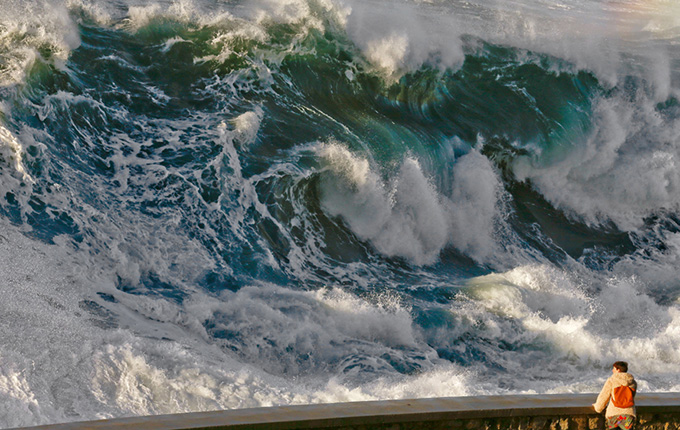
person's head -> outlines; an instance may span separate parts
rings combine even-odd
[[[627,362],[622,361],[618,361],[613,364],[613,369],[614,369],[619,372],[623,372],[623,373],[627,372],[628,368],[628,366]]]

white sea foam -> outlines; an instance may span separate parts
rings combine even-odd
[[[235,138],[245,146],[254,142],[260,127],[264,114],[261,107],[257,107],[256,109],[242,114],[232,120],[234,127],[234,131],[236,134]]]
[[[191,302],[187,307],[187,312],[199,321],[209,322],[210,337],[219,335],[215,342],[228,350],[232,349],[245,361],[274,374],[301,375],[315,375],[321,371],[336,374],[357,356],[360,364],[365,359],[369,364],[374,360],[376,348],[398,354],[401,348],[415,348],[418,344],[412,326],[412,321],[408,310],[389,302],[372,304],[339,290],[322,290],[316,293],[296,292],[273,286],[262,285],[255,287],[246,287],[235,293],[224,293],[219,300],[204,298]],[[383,373],[380,364],[374,370],[376,376]]]
[[[405,72],[416,70],[427,64],[434,67],[456,69],[462,64],[464,58],[460,36],[460,25],[455,16],[445,16],[424,13],[418,4],[405,2],[393,2],[387,10],[382,3],[353,2],[347,2],[352,11],[346,18],[346,31],[353,41],[371,63],[392,77],[397,77]]]
[[[59,420],[61,414],[54,402],[54,396],[63,396],[61,407],[66,407],[71,401],[73,390],[66,381],[76,375],[75,368],[81,359],[80,353],[87,348],[87,319],[78,307],[84,288],[82,281],[69,263],[70,259],[53,247],[44,246],[26,239],[6,222],[2,221],[1,253],[2,291],[0,330],[2,340],[0,368],[0,393],[4,400],[0,415],[0,422],[4,426],[19,426]]]
[[[339,144],[321,145],[319,153],[326,164],[329,174],[323,182],[322,202],[329,215],[342,217],[356,235],[370,242],[377,250],[386,255],[403,257],[416,264],[430,264],[437,260],[440,252],[446,246],[451,245],[480,262],[496,261],[493,253],[502,251],[498,244],[502,221],[501,185],[488,159],[474,151],[460,158],[454,165],[450,195],[444,195],[431,184],[416,159],[406,158],[392,179],[388,181],[382,179],[373,170],[368,160],[357,157]]]
[[[539,191],[555,205],[591,223],[597,223],[612,220],[621,228],[627,230],[639,228],[646,217],[665,210],[676,211],[680,206],[680,176],[677,166],[680,155],[680,139],[676,133],[680,123],[676,118],[663,119],[655,107],[655,101],[641,94],[634,102],[628,101],[622,96],[598,101],[594,109],[594,130],[580,141],[572,142],[570,149],[559,148],[560,154],[547,154],[535,160],[524,157],[517,160],[514,166],[515,175],[521,180],[530,179]]]
[[[637,253],[621,259],[615,266],[615,273],[624,277],[637,279],[642,286],[642,290],[650,293],[668,291],[680,291],[680,280],[677,275],[677,267],[680,267],[680,233],[663,232],[660,238],[664,242],[664,247],[660,249],[646,249],[642,255]],[[680,305],[680,301],[676,298],[675,303]]]
[[[6,128],[0,125],[0,156],[11,163],[17,178],[30,184],[33,180],[28,172],[27,172],[23,163],[23,147],[16,137]]]
[[[8,4],[4,4],[0,16],[0,87],[15,85],[23,82],[26,73],[37,59],[41,59],[60,68],[64,66],[70,52],[81,43],[76,25],[70,17],[67,8],[62,5],[47,1],[27,2],[12,2]],[[42,55],[48,51],[47,59]]]
[[[127,16],[121,21],[122,27],[134,31],[139,29],[147,25],[153,20],[159,18],[168,18],[182,22],[187,22],[193,19],[199,19],[205,15],[199,8],[197,3],[190,0],[179,0],[164,4],[157,2],[141,2],[134,4],[138,2],[132,2],[127,5]]]
[[[661,384],[666,390],[678,385],[676,381],[664,381],[664,375],[671,375],[680,371],[677,345],[680,341],[676,328],[679,311],[676,305],[662,306],[640,291],[641,285],[633,278],[619,278],[599,279],[587,273],[585,277],[546,266],[520,266],[508,272],[477,278],[471,281],[469,294],[474,300],[475,306],[456,309],[457,313],[484,321],[485,336],[515,345],[546,342],[557,354],[568,358],[570,364],[562,370],[567,374],[571,373],[570,367],[574,366],[573,375],[566,379],[587,381],[578,375],[586,365],[588,374],[597,370],[591,364],[600,362],[604,366],[618,359],[625,359],[631,363],[643,384],[648,386]],[[593,294],[587,292],[592,282],[601,283],[601,288]],[[512,366],[518,365],[512,360],[506,364]]]
[[[0,125],[0,193],[5,199],[12,198],[23,208],[27,205],[34,180],[28,172],[24,164],[24,158],[25,156],[24,147],[20,141],[12,132],[2,125]]]
[[[311,12],[310,3],[306,1],[294,0],[264,0],[262,1],[252,1],[246,2],[246,12],[251,19],[258,23],[274,22],[291,24],[300,22],[300,21],[311,18]]]
[[[292,342],[301,352],[306,344],[310,353],[322,355],[352,354],[356,348],[394,347],[396,351],[418,345],[417,334],[413,331],[410,313],[393,298],[382,297],[371,303],[338,289],[321,290],[317,292],[295,292],[279,287],[265,286],[246,288],[222,301],[199,294],[193,295],[184,308],[164,299],[125,293],[114,288],[105,278],[85,269],[81,259],[64,245],[47,245],[25,238],[3,221],[3,233],[0,237],[2,283],[0,367],[0,422],[3,427],[125,416],[306,403],[467,394],[469,374],[450,364],[427,369],[418,375],[397,377],[385,375],[351,384],[332,374],[323,373],[293,381],[266,373],[256,366],[266,360],[267,350],[249,343],[271,340],[287,354],[286,346]],[[249,336],[243,340],[252,348],[239,357],[217,347],[202,325],[205,320],[214,320],[226,326],[242,325],[239,334],[260,332],[261,337]],[[104,302],[93,294],[93,283],[97,290],[110,294],[116,302]],[[346,349],[331,345],[335,342],[346,342]]]
[[[453,169],[453,190],[448,205],[448,216],[450,227],[450,242],[458,249],[480,262],[489,262],[494,253],[500,253],[498,232],[501,223],[502,199],[501,184],[489,160],[474,150],[457,161]]]
[[[474,2],[475,7],[462,9],[474,10],[474,15],[467,22],[465,31],[489,41],[551,55],[566,60],[578,69],[592,71],[604,85],[613,86],[619,84],[624,76],[631,74],[647,79],[658,99],[668,98],[669,78],[672,70],[667,60],[670,54],[660,40],[674,39],[678,37],[677,27],[671,30],[677,6],[669,1],[646,2],[644,8],[637,2],[602,2],[578,1],[563,7],[547,7],[539,1],[523,2]]]
[[[434,262],[442,248],[446,245],[448,234],[448,226],[443,207],[435,190],[425,177],[416,160],[407,157],[397,173],[393,182],[387,184],[371,168],[369,161],[353,155],[350,151],[338,144],[321,145],[318,153],[328,168],[328,175],[324,177],[322,185],[322,205],[330,215],[342,217],[356,235],[362,239],[370,241],[380,252],[390,256],[404,257],[418,264],[425,264]]]
[[[254,325],[263,331],[261,335],[285,346],[286,338],[301,347],[307,341],[317,354],[343,352],[323,343],[349,338],[371,341],[382,340],[397,347],[413,345],[415,341],[409,313],[392,300],[381,300],[377,307],[339,290],[299,293],[276,287],[244,289],[229,301],[213,300],[199,295],[182,311],[166,300],[128,295],[100,284],[100,288],[115,295],[118,303],[111,305],[114,312],[123,312],[119,321],[127,328],[107,329],[101,314],[92,315],[78,304],[92,281],[84,278],[76,259],[69,266],[63,263],[73,259],[56,247],[36,244],[10,231],[3,239],[2,247],[11,247],[13,252],[3,251],[3,278],[6,282],[4,317],[2,321],[2,364],[0,368],[0,392],[4,400],[0,415],[3,426],[20,426],[55,422],[123,416],[306,403],[442,395],[467,394],[466,374],[452,365],[411,377],[383,377],[357,385],[349,385],[337,378],[305,378],[302,385],[268,374],[254,366],[262,357],[262,350],[255,348],[245,357],[249,363],[243,364],[203,340],[194,330],[201,330],[204,319],[222,315],[224,323]],[[313,313],[300,320],[290,310],[302,304]],[[285,326],[255,325],[257,321],[286,322]],[[41,254],[42,267],[35,268],[35,253]],[[271,301],[272,295],[287,299]],[[248,337],[247,341],[258,341],[257,337]]]

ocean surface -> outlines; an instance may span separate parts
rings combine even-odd
[[[129,416],[279,405],[448,396],[598,392],[615,360],[626,360],[643,392],[680,391],[680,2],[671,0],[2,0],[0,6],[0,428]]]

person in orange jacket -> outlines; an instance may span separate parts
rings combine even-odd
[[[637,384],[633,376],[628,373],[628,364],[622,361],[618,361],[613,364],[612,372],[612,376],[607,379],[593,406],[596,412],[601,413],[606,408],[605,415],[608,429],[619,429],[631,430],[634,425],[636,417],[636,410],[634,402],[634,397],[637,390]]]

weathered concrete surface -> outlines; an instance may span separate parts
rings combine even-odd
[[[441,398],[325,404],[248,409],[128,418],[86,422],[80,422],[31,427],[30,430],[190,430],[240,430],[327,429],[344,430],[383,429],[387,430],[426,429],[467,429],[588,430],[605,428],[603,415],[595,413],[591,406],[597,396],[592,394],[527,395]],[[680,430],[680,393],[663,393],[647,394],[641,393],[636,398],[638,413],[638,430]]]

